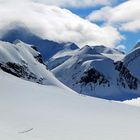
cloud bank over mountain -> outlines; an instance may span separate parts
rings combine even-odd
[[[109,25],[101,27],[84,19],[83,19],[64,8],[61,8],[56,6],[52,6],[44,4],[38,0],[38,2],[37,2],[30,0],[21,0],[23,1],[15,0],[0,0],[0,31],[0,36],[2,36],[2,33],[6,32],[6,31],[16,27],[17,26],[24,26],[27,28],[33,33],[43,38],[44,39],[48,39],[59,42],[73,42],[81,46],[88,44],[89,45],[94,45],[103,44],[109,47],[113,47],[122,39],[123,39],[122,35],[117,31],[117,29]]]

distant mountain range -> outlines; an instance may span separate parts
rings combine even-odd
[[[0,44],[1,45],[0,52],[0,68],[4,71],[24,79],[42,84],[50,84],[46,80],[51,82],[56,81],[59,83],[58,79],[67,86],[74,90],[80,94],[103,98],[111,100],[125,100],[135,98],[140,96],[140,73],[139,69],[140,61],[140,43],[138,43],[130,53],[126,55],[122,52],[118,50],[101,45],[102,46],[85,46],[81,49],[73,43],[59,43],[52,41],[48,40],[44,40],[37,36],[29,32],[23,28],[18,28],[9,31],[2,36]],[[53,75],[50,79],[52,80],[47,80],[50,74],[46,74],[52,72],[56,77],[56,79]]]

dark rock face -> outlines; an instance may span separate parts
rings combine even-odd
[[[139,83],[138,79],[131,74],[131,73],[123,63],[124,62],[119,61],[115,63],[114,62],[115,68],[119,73],[119,77],[118,82],[120,82],[125,89],[126,85],[127,83],[127,86],[130,88],[128,89],[135,90],[138,88],[138,83]]]
[[[106,77],[95,69],[93,68],[89,70],[85,72],[84,71],[84,76],[81,77],[80,83],[84,83],[86,85],[89,83],[98,84],[99,85],[103,85],[101,84],[106,85],[106,83],[109,87],[109,81],[105,78]]]
[[[4,64],[0,64],[0,68],[4,71],[20,78],[31,80],[37,81],[36,82],[41,84],[43,79],[38,79],[36,75],[29,70],[26,64],[26,63],[22,65],[10,62],[8,62]]]
[[[30,46],[36,51],[38,51],[36,47],[37,46],[32,46],[34,45]]]
[[[43,58],[41,54],[39,54],[39,55],[34,57],[37,61],[46,66],[46,69],[48,69],[48,66],[45,64],[44,63]],[[39,50],[35,47],[37,46],[30,46],[36,51],[37,51]]]
[[[34,57],[38,62],[46,66],[47,71],[48,70],[48,66],[43,62],[42,55],[40,53],[38,56]]]
[[[37,61],[43,64],[44,64],[42,57],[42,55],[40,53],[38,56],[34,57]]]
[[[38,62],[46,66],[47,71],[48,70],[48,66],[43,62],[43,59],[41,54],[37,55],[39,56],[34,57]]]

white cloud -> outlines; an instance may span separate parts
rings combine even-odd
[[[109,5],[115,2],[117,0],[34,0],[35,2],[46,3],[44,4],[55,5],[65,7],[89,7],[99,5]]]
[[[108,21],[110,16],[111,19],[112,15],[112,9],[114,8],[108,7],[104,7],[99,10],[96,10],[91,13],[87,16],[87,19],[91,21]]]
[[[119,50],[123,50],[127,47],[123,45],[119,45],[115,48]]]
[[[116,25],[122,30],[129,31],[140,31],[140,0],[128,0],[130,1],[126,1],[115,7],[104,7],[99,10],[95,11],[92,12],[87,18],[91,21],[103,21],[107,24],[111,24]]]
[[[45,39],[53,40],[59,42],[63,42],[68,41],[73,42],[81,46],[88,44],[88,45],[92,45],[103,44],[109,47],[113,47],[119,41],[123,38],[118,31],[114,28],[110,26],[100,27],[97,25],[92,23],[87,20],[85,20],[72,13],[68,10],[64,9],[54,6],[48,6],[43,4],[32,2],[34,1],[24,0],[19,2],[19,0],[11,0],[9,3],[9,0],[0,0],[0,33],[2,33],[6,30],[13,28],[18,25],[23,25],[27,27],[30,31],[41,37]]]
[[[140,19],[139,19],[125,23],[122,24],[121,29],[125,31],[138,32],[140,31]]]

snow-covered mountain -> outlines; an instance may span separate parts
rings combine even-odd
[[[48,72],[47,68],[51,70],[56,75],[55,81],[57,77],[63,84],[64,84],[77,92],[81,94],[97,97],[114,100],[123,100],[135,98],[140,96],[140,76],[138,67],[140,62],[139,57],[139,52],[140,48],[138,44],[128,55],[126,55],[120,51],[113,48],[109,48],[102,45],[100,46],[86,46],[80,49],[75,44],[71,43],[59,43],[52,41],[44,40],[33,34],[28,31],[24,28],[18,27],[20,28],[13,29],[7,32],[1,39],[7,41],[14,42],[8,45],[14,47],[19,58],[14,58],[14,61],[8,60],[1,64],[1,69],[22,78],[35,82],[42,84],[46,84],[47,79],[46,71]],[[20,53],[24,50],[16,51],[20,48],[28,48],[28,50],[31,54],[33,61],[28,61],[27,58],[26,53]],[[23,41],[14,41],[17,39],[21,39]],[[7,53],[0,55],[6,55],[3,57],[7,57]],[[2,45],[7,43],[1,42]],[[28,45],[27,43],[31,44],[33,45]],[[34,63],[36,67],[34,69]],[[9,53],[11,54],[13,55],[10,51]],[[21,42],[25,41],[26,43]]]
[[[51,57],[59,51],[64,49],[67,48],[72,49],[76,49],[79,47],[76,44],[72,43],[59,43],[45,39],[43,39],[36,35],[30,32],[30,30],[25,27],[17,27],[15,28],[14,28],[10,30],[9,30],[3,34],[4,35],[0,37],[1,40],[10,42],[12,43],[16,40],[20,40],[28,44],[32,44],[32,45],[36,46],[37,50],[41,53],[42,56],[44,61],[48,60]]]
[[[132,50],[124,59],[124,64],[131,72],[131,73],[139,79],[140,79],[140,73],[139,69],[140,61],[140,45],[138,48],[138,46]]]
[[[30,45],[22,42],[23,41],[17,40],[13,43],[14,44],[8,42],[0,41],[0,69],[11,74],[23,79],[41,84],[48,85],[52,85],[57,83],[58,86],[62,85],[53,75],[52,73],[47,70],[47,66],[43,64],[43,62],[41,54],[38,52],[36,50],[35,46]]]
[[[140,49],[138,48],[134,50],[126,56],[121,52],[115,49],[108,48],[104,46],[86,46],[76,51],[73,51],[68,59],[63,63],[62,63],[53,69],[52,71],[60,81],[61,81],[68,86],[76,91],[81,94],[108,99],[118,100],[122,100],[134,98],[140,96],[140,78],[139,69],[138,67],[140,63],[139,58],[139,51]],[[57,59],[59,59],[58,54],[57,52]],[[59,57],[61,58],[62,53]],[[129,65],[127,64],[128,62],[129,60]],[[55,58],[54,56],[53,59]],[[133,61],[131,60],[134,59]]]
[[[89,46],[85,46],[83,50],[82,48],[80,51],[80,48],[72,49],[64,49],[58,52],[50,58],[47,62],[49,69],[53,69],[61,64],[67,60],[74,55],[78,54],[76,55],[78,55],[79,52],[88,53],[103,54],[103,55],[115,60],[115,61],[119,60],[124,57],[124,53],[119,51],[119,50],[108,48],[104,46],[92,46],[94,47]]]
[[[84,140],[86,139],[91,140],[95,139],[100,140],[106,139],[111,140],[133,140],[131,139],[139,140],[139,133],[140,125],[139,121],[140,113],[140,109],[137,107],[125,105],[126,104],[135,104],[133,103],[140,100],[125,101],[124,103],[119,103],[112,101],[108,101],[86,96],[80,96],[80,94],[88,95],[107,99],[122,100],[134,98],[140,96],[140,83],[139,85],[140,75],[138,70],[140,61],[140,50],[139,46],[134,49],[126,56],[121,52],[115,49],[107,48],[104,46],[86,46],[80,49],[73,44],[69,43],[65,43],[63,50],[56,51],[52,57],[45,64],[42,58],[42,54],[38,51],[38,47],[34,44],[30,45],[19,40],[17,40],[12,43],[0,41],[0,119],[0,139],[5,140],[20,140],[18,139],[27,140],[43,140],[47,139],[52,140],[78,140],[76,139]],[[48,69],[48,65],[52,70],[52,71],[60,81],[58,81],[52,73]],[[61,80],[65,85],[60,82]]]

